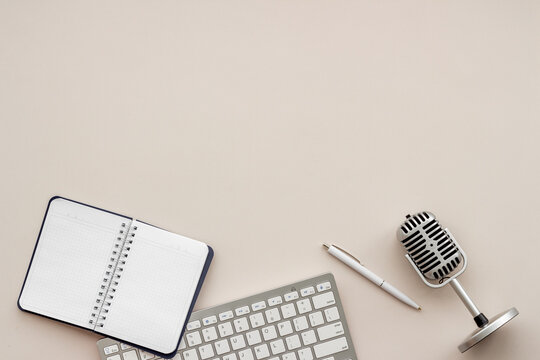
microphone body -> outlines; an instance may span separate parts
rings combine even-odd
[[[398,237],[408,253],[411,259],[426,278],[433,280],[443,279],[449,275],[463,260],[463,256],[459,249],[455,244],[452,237],[443,229],[433,214],[429,212],[422,212],[412,216],[408,215],[406,220],[398,230]]]

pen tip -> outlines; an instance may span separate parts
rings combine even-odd
[[[420,311],[423,309],[420,307],[419,306],[417,310]]]
[[[330,246],[326,244],[322,243],[324,244],[322,244],[324,248],[329,249]]]

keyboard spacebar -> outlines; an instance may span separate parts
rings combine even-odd
[[[332,354],[342,351],[347,350],[348,346],[347,341],[345,337],[341,337],[333,340],[318,344],[313,347],[314,351],[317,358],[325,357]]]

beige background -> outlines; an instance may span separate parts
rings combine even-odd
[[[536,1],[136,1],[0,1],[0,51],[1,251],[0,354],[8,359],[97,359],[96,335],[19,311],[16,303],[48,199],[57,194],[136,217],[213,245],[217,254],[196,308],[211,306],[331,270],[336,276],[359,359],[538,359],[540,289],[538,278],[540,199],[539,137],[540,127],[540,3]],[[475,327],[468,313],[450,288],[432,290],[423,285],[404,258],[394,232],[406,213],[425,209],[433,211],[453,231],[470,258],[470,267],[460,279],[483,311],[490,316],[516,305],[522,314],[501,331],[463,356],[455,347]],[[339,243],[420,303],[425,310],[417,312],[398,302],[321,251],[321,242]]]

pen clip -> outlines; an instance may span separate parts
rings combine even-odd
[[[361,261],[347,251],[342,248],[339,247],[335,245],[331,245],[334,247],[338,249],[355,260],[361,265],[364,266]]]

